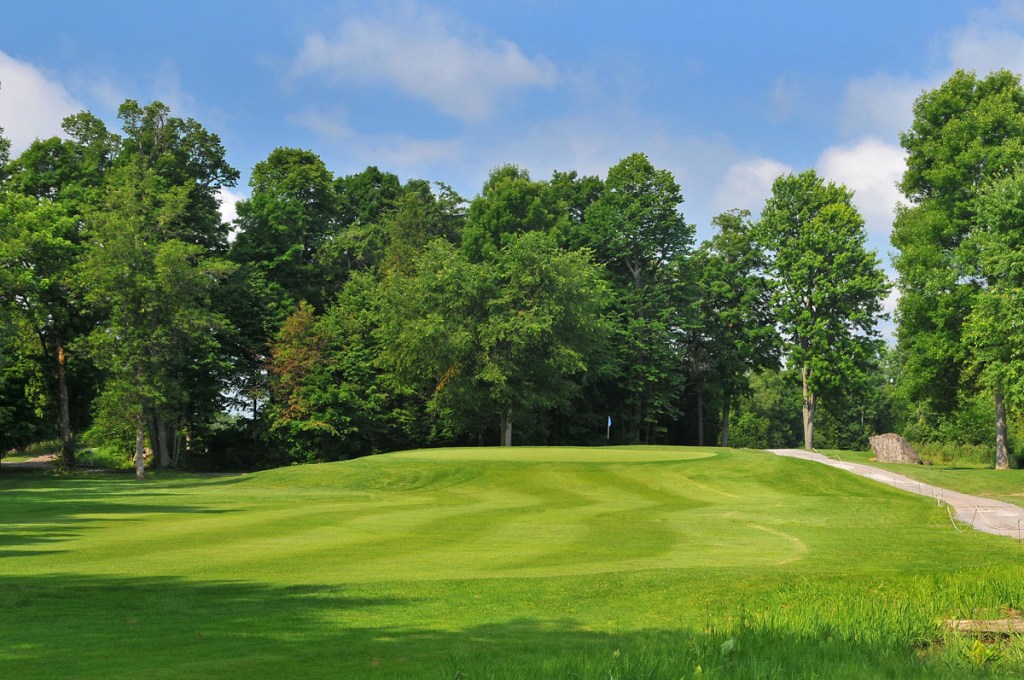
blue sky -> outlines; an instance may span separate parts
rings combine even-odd
[[[573,0],[352,2],[69,2],[7,2],[0,25],[0,122],[18,152],[34,138],[57,134],[62,116],[86,108],[116,126],[116,106],[126,98],[165,101],[177,115],[191,116],[221,136],[243,180],[226,198],[244,197],[249,170],[278,145],[314,149],[336,174],[350,174],[373,164],[402,176],[447,181],[468,198],[477,192],[490,169],[508,161],[526,168],[539,180],[556,169],[603,175],[609,166],[637,149],[676,174],[686,200],[681,210],[705,237],[713,214],[735,206],[758,212],[775,175],[809,167],[854,189],[874,246],[888,263],[888,234],[903,162],[897,134],[909,125],[913,100],[922,90],[937,86],[957,68],[1024,70],[1024,2],[907,1],[813,2],[578,2]]]

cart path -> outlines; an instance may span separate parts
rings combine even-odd
[[[900,474],[868,465],[835,460],[818,453],[794,449],[772,449],[768,451],[776,455],[813,461],[850,472],[912,493],[929,497],[952,508],[952,516],[978,530],[992,534],[1009,537],[1019,540],[1024,536],[1024,507],[988,498],[957,492],[914,480]]]
[[[4,460],[0,460],[0,464],[3,468],[12,469],[26,469],[39,470],[50,469],[54,467],[56,462],[57,454],[46,454],[19,462],[11,462]]]

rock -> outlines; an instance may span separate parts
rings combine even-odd
[[[893,432],[872,437],[869,440],[877,461],[889,463],[925,464],[917,453],[903,437]]]

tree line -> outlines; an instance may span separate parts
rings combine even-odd
[[[991,391],[999,409],[1016,402],[1014,336],[985,330],[1004,322],[1016,303],[1013,228],[1016,129],[1024,104],[1018,79],[1001,71],[982,80],[959,71],[945,85],[917,100],[914,127],[901,138],[910,158],[893,236],[900,275],[899,345],[889,350],[876,331],[889,287],[848,189],[810,171],[778,177],[756,220],[746,205],[713,218],[714,236],[699,245],[681,210],[683,192],[672,175],[638,152],[621,160],[602,178],[561,170],[540,181],[513,164],[493,169],[477,196],[466,200],[441,181],[406,180],[375,167],[338,177],[309,149],[277,148],[254,167],[233,224],[220,219],[218,193],[238,180],[218,136],[160,104],[123,103],[118,134],[86,111],[64,120],[64,137],[37,141],[14,159],[0,143],[0,441],[4,447],[57,437],[68,468],[82,443],[133,452],[140,475],[147,450],[159,467],[246,468],[346,458],[405,448],[440,445],[641,443],[861,447],[874,432],[906,427],[919,441],[951,438],[950,422],[967,422],[981,392]],[[973,190],[962,183],[967,162],[974,163]]]

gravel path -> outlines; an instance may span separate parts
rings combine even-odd
[[[795,449],[774,449],[769,451],[777,455],[813,461],[850,472],[909,492],[933,498],[951,508],[953,518],[984,532],[1020,540],[1024,534],[1024,507],[982,497],[957,492],[914,480],[900,474],[867,465],[834,460],[821,454]]]

